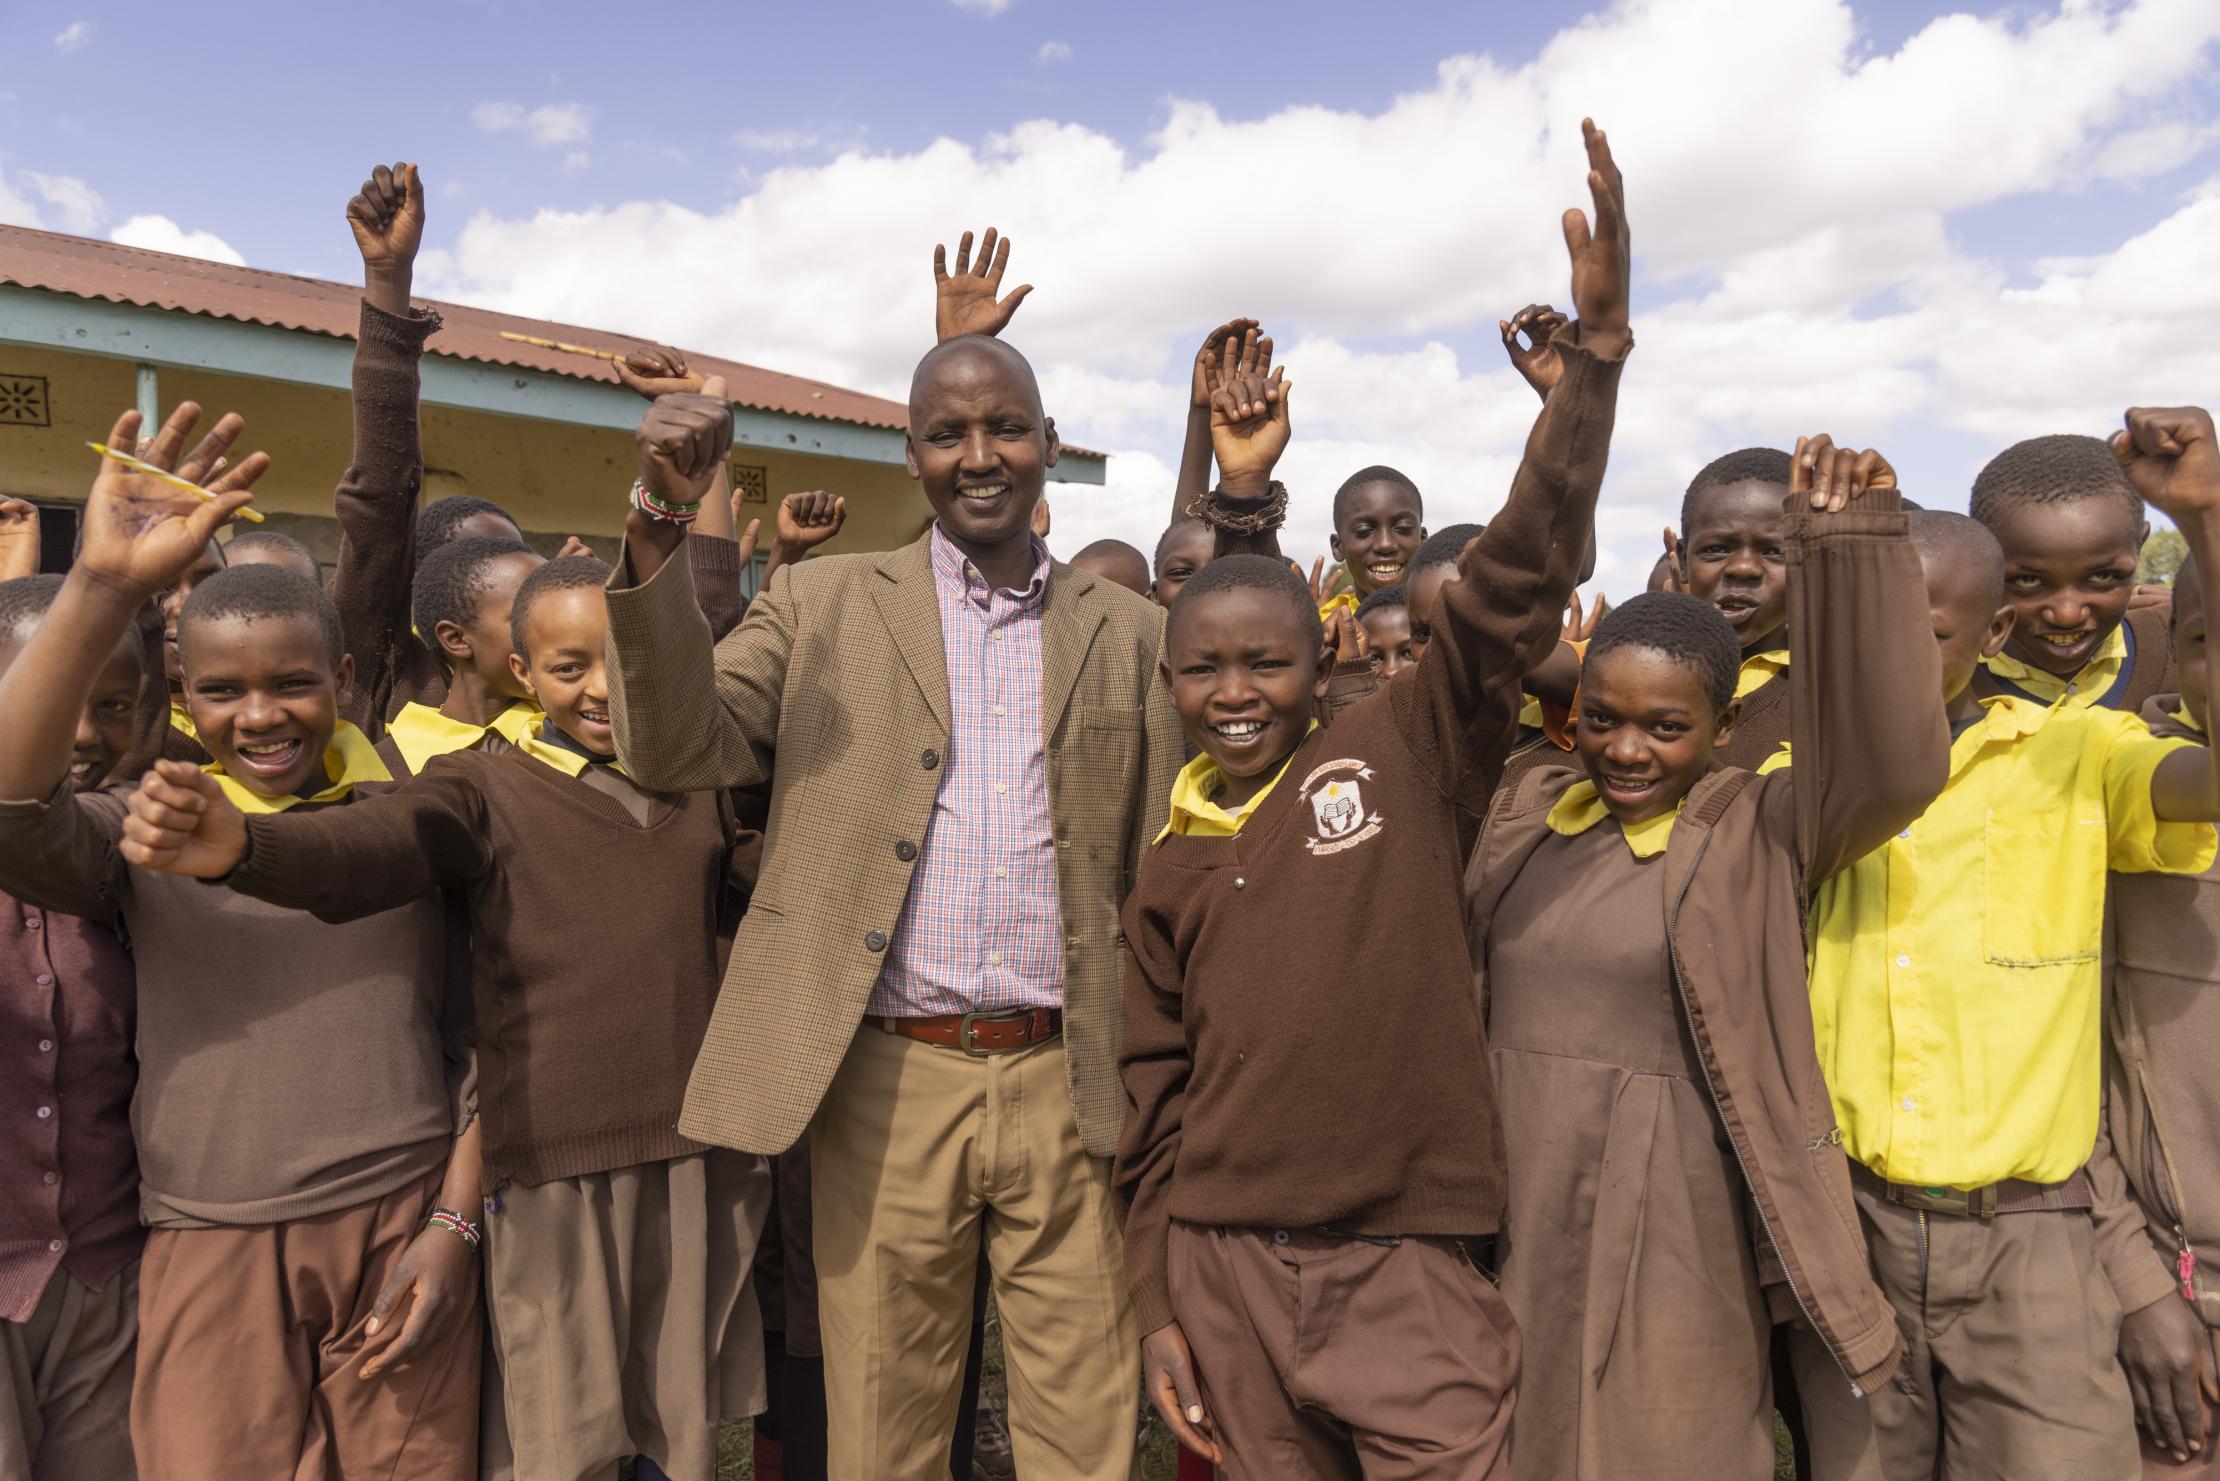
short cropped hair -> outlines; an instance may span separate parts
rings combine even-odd
[[[1190,516],[1174,520],[1160,535],[1153,552],[1153,569],[1155,574],[1161,575],[1167,549],[1177,541],[1186,538],[1196,531],[1202,532],[1215,550],[1215,533],[1206,521]]]
[[[180,654],[188,650],[190,633],[203,623],[229,619],[247,620],[304,619],[314,624],[323,638],[335,670],[344,653],[344,641],[338,612],[320,585],[288,567],[261,564],[227,567],[198,584],[184,603],[177,622]]]
[[[2097,497],[2115,497],[2125,501],[2140,524],[2144,518],[2144,505],[2107,443],[2098,437],[2074,434],[2056,434],[2020,441],[1992,458],[1976,477],[1970,498],[1970,515],[1993,530],[2011,507],[2023,504],[2062,504]]]
[[[454,495],[425,505],[417,515],[415,537],[417,558],[421,560],[428,554],[455,539],[458,526],[476,515],[489,514],[508,520],[513,526],[518,523],[507,510],[489,500],[470,495]]]
[[[292,536],[276,530],[260,529],[244,531],[234,536],[225,547],[226,564],[230,563],[237,552],[260,549],[276,553],[282,558],[300,563],[307,568],[302,574],[315,571],[317,579],[321,579],[321,565],[314,553],[304,543]]]
[[[1344,481],[1334,495],[1331,514],[1334,525],[1338,529],[1345,518],[1356,490],[1370,484],[1382,482],[1399,486],[1408,491],[1423,518],[1423,498],[1414,481],[1398,470],[1384,465],[1373,465],[1359,470]]]
[[[1419,547],[1408,566],[1405,580],[1432,566],[1455,564],[1467,544],[1485,531],[1485,525],[1470,522],[1453,524],[1431,534]]]
[[[1785,492],[1791,484],[1794,460],[1790,453],[1775,448],[1749,447],[1725,454],[1706,465],[1692,479],[1686,491],[1681,508],[1680,527],[1684,537],[1692,525],[1692,509],[1701,495],[1716,489],[1744,483],[1779,485]]]
[[[1966,515],[1943,511],[1917,510],[1909,515],[1910,539],[1924,562],[1947,565],[1961,565],[1984,574],[1987,606],[1992,613],[2003,606],[2005,599],[2005,556],[1999,540],[1988,527]]]
[[[1151,571],[1148,559],[1136,548],[1125,541],[1113,538],[1105,538],[1093,542],[1076,553],[1071,563],[1077,565],[1087,561],[1103,567],[1126,566],[1129,574],[1137,577],[1137,586],[1145,590],[1150,583]],[[1114,581],[1121,579],[1113,576]]]
[[[412,590],[412,620],[419,637],[437,652],[436,626],[443,621],[466,625],[474,619],[491,585],[489,570],[499,560],[519,555],[536,556],[536,552],[522,542],[493,537],[466,537],[444,544],[420,561]]]
[[[1310,588],[1289,564],[1277,558],[1253,554],[1235,554],[1214,559],[1185,584],[1168,609],[1167,635],[1183,611],[1202,598],[1235,590],[1250,589],[1281,593],[1292,612],[1298,613],[1312,640],[1323,646],[1324,631]]]
[[[0,643],[14,643],[26,640],[50,608],[62,588],[64,577],[47,572],[0,582]]]
[[[1589,665],[1615,649],[1643,649],[1658,652],[1689,667],[1700,678],[1716,714],[1733,702],[1741,661],[1740,645],[1732,627],[1712,603],[1678,592],[1645,592],[1613,607],[1597,625],[1584,662]]]
[[[1359,620],[1373,612],[1389,608],[1403,608],[1408,606],[1405,588],[1400,583],[1376,589],[1358,603],[1354,614]]]
[[[591,556],[574,555],[551,560],[534,570],[519,587],[511,611],[511,640],[515,652],[530,659],[525,635],[531,609],[541,598],[554,592],[606,585],[612,569],[609,564]]]

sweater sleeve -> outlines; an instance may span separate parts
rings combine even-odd
[[[1126,944],[1123,1038],[1118,1062],[1130,1106],[1116,1154],[1114,1178],[1123,1212],[1127,1279],[1139,1330],[1144,1336],[1174,1321],[1165,1269],[1170,1199],[1191,1069],[1184,1016],[1183,974],[1167,919],[1144,903],[1147,869],[1142,886],[1129,898],[1124,921]]]
[[[1420,761],[1436,770],[1444,797],[1476,816],[1483,812],[1516,734],[1525,674],[1556,650],[1562,615],[1593,527],[1595,505],[1606,466],[1624,355],[1606,361],[1579,343],[1576,325],[1568,325],[1554,339],[1566,370],[1536,421],[1505,506],[1460,558],[1459,579],[1442,587],[1431,641],[1411,680],[1388,685],[1399,726]]]
[[[707,622],[713,642],[721,640],[738,625],[746,607],[740,589],[742,572],[737,541],[726,537],[689,532],[683,543],[693,578],[696,599]]]
[[[1844,511],[1824,515],[1791,508],[1787,532],[1788,623],[1791,645],[1791,748],[1796,840],[1809,891],[1916,821],[1947,780],[1950,743],[1923,571],[1897,492],[1876,489]]]
[[[340,615],[345,648],[357,664],[353,696],[345,716],[374,738],[381,732],[405,644],[410,640],[415,521],[423,471],[418,415],[419,363],[426,339],[441,326],[436,313],[418,309],[405,318],[387,313],[364,301],[352,375],[353,459],[334,492],[334,513],[343,535],[331,595]]]
[[[337,921],[356,919],[405,905],[444,887],[467,888],[492,868],[491,843],[483,793],[454,756],[435,757],[419,775],[391,791],[324,808],[254,816],[248,820],[248,851],[239,866],[221,882],[247,895]]]
[[[2131,1314],[2180,1291],[2170,1262],[2160,1251],[2169,1243],[2164,1234],[2150,1226],[2140,1205],[2130,1195],[2124,1170],[2109,1139],[2108,1114],[2100,1120],[2098,1133],[2085,1171],[2092,1188],[2092,1219],[2095,1231],[2098,1260],[2124,1314]]]
[[[112,791],[77,797],[65,778],[46,800],[0,801],[0,889],[32,905],[112,925],[117,924],[128,885],[128,870],[117,848],[124,809],[121,796]]]

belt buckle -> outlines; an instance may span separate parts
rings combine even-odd
[[[1013,1016],[1005,1012],[984,1014],[972,1010],[962,1015],[959,1025],[959,1047],[967,1056],[982,1059],[991,1057],[997,1050],[979,1046],[975,1039],[975,1024],[982,1019],[993,1021],[1005,1020]]]
[[[1993,1186],[1972,1190],[1937,1187],[1897,1185],[1901,1191],[1894,1201],[1939,1214],[1956,1217],[1986,1218],[1993,1216],[1994,1200]]]

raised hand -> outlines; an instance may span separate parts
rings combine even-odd
[[[1259,326],[1255,319],[1243,317],[1231,320],[1211,331],[1196,354],[1193,370],[1191,392],[1191,408],[1207,413],[1211,408],[1212,398],[1223,382],[1223,370],[1228,342],[1237,353],[1246,339],[1253,339]],[[1267,348],[1265,355],[1268,362],[1270,352]]]
[[[1043,540],[1047,540],[1052,528],[1052,514],[1049,501],[1043,496],[1036,504],[1030,520],[1030,526],[1034,535]]]
[[[2204,519],[2220,512],[2220,450],[2215,450],[2215,428],[2210,412],[2197,406],[2166,408],[2131,407],[2125,414],[2125,427],[2110,438],[2111,448],[2133,486],[2146,502],[2179,523],[2189,519]]]
[[[1667,564],[1667,575],[1661,591],[1687,592],[1684,556],[1681,542],[1677,531],[1669,525],[1663,528],[1663,539],[1664,553]]]
[[[1288,444],[1290,433],[1288,402],[1293,383],[1284,381],[1284,369],[1274,368],[1268,378],[1263,371],[1270,358],[1271,340],[1246,333],[1238,354],[1229,338],[1223,350],[1221,386],[1212,397],[1211,430],[1212,450],[1219,467],[1221,487],[1229,498],[1258,499],[1268,491],[1272,471]]]
[[[1577,207],[1563,212],[1562,227],[1572,266],[1572,296],[1583,342],[1597,341],[1609,352],[1628,335],[1631,264],[1630,236],[1624,210],[1623,181],[1604,134],[1590,119],[1583,119],[1582,129],[1590,167],[1587,178],[1595,210],[1594,227]]]
[[[1327,625],[1326,641],[1334,651],[1336,666],[1370,662],[1372,655],[1368,636],[1353,609],[1344,608],[1336,611]]]
[[[370,279],[397,279],[401,286],[402,308],[406,307],[407,286],[421,242],[425,217],[424,194],[415,164],[399,163],[392,166],[378,165],[346,207],[346,214]]]
[[[942,342],[966,334],[998,335],[1009,322],[1020,303],[1033,291],[1031,284],[1023,284],[997,302],[1012,243],[1007,237],[999,240],[996,229],[989,226],[980,242],[976,269],[971,260],[973,234],[967,230],[960,236],[955,273],[948,273],[945,246],[937,243],[934,252],[936,338]]]
[[[651,401],[663,395],[677,393],[700,393],[706,381],[699,373],[690,371],[682,354],[674,348],[657,346],[634,351],[613,364],[618,377],[630,389]]]
[[[681,505],[696,504],[703,498],[729,453],[732,437],[732,417],[723,377],[711,376],[698,393],[676,392],[657,397],[636,431],[640,479],[645,489],[666,503]]]
[[[246,818],[199,765],[171,760],[158,760],[128,799],[119,848],[127,862],[145,869],[207,879],[221,878],[236,869],[246,854]]]
[[[1822,433],[1809,438],[1799,437],[1792,463],[1789,504],[1793,508],[1800,496],[1812,512],[1840,512],[1858,500],[1866,491],[1897,488],[1896,473],[1879,452],[1869,449],[1861,452],[1835,446],[1830,436]]]
[[[776,515],[776,542],[790,562],[838,535],[844,523],[845,499],[818,490],[790,494],[780,501]]]
[[[1341,562],[1328,563],[1325,557],[1316,557],[1306,579],[1315,605],[1323,609],[1347,582],[1347,570]],[[1298,576],[1304,575],[1298,563],[1292,563]]]
[[[37,507],[26,500],[0,496],[0,582],[37,574],[40,558],[40,522]]]
[[[1565,618],[1561,626],[1561,641],[1568,643],[1586,642],[1591,638],[1604,612],[1605,596],[1598,592],[1584,615],[1578,592],[1575,592],[1569,601]]]
[[[1545,402],[1562,375],[1563,365],[1551,339],[1555,332],[1569,321],[1565,315],[1548,305],[1529,305],[1507,320],[1498,321],[1504,347],[1512,365]]]
[[[83,510],[79,562],[90,575],[142,601],[169,586],[197,559],[215,533],[251,500],[250,488],[269,467],[269,457],[256,451],[204,486],[212,497],[206,499],[104,458]],[[244,428],[243,418],[227,413],[189,454],[182,453],[202,414],[196,403],[180,403],[140,455],[146,462],[196,484],[203,482]],[[107,438],[110,447],[133,447],[139,438],[140,412],[130,409],[115,421]]]

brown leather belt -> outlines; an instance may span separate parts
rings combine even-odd
[[[1849,1164],[1853,1182],[1886,1201],[1925,1212],[1959,1217],[1990,1218],[2000,1215],[2045,1210],[2088,1209],[2093,1207],[2093,1188],[2085,1172],[2078,1171],[2062,1183],[2041,1183],[2013,1179],[1966,1190],[1891,1183],[1853,1159]]]
[[[864,1023],[888,1033],[942,1047],[956,1048],[976,1058],[1022,1050],[1062,1034],[1062,1010],[1039,1008],[997,1012],[908,1017],[866,1015]]]

